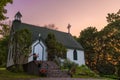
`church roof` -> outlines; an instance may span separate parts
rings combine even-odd
[[[19,22],[20,21],[13,21],[13,23],[12,27],[15,31],[23,29],[27,29],[31,31],[32,35],[32,40],[33,42],[37,40],[38,40],[38,35],[41,34],[41,39],[42,37],[43,41],[48,37],[46,36],[50,33],[53,33],[55,36],[58,42],[62,43],[65,47],[72,49],[76,49],[83,50],[83,48],[71,35],[71,34],[59,31],[50,29],[43,27],[33,25]]]

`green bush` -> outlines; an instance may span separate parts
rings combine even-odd
[[[89,69],[86,65],[84,65],[77,67],[76,72],[77,73],[73,76],[84,76],[95,77],[99,77],[96,73]]]
[[[63,68],[66,69],[68,69],[68,73],[72,78],[73,76],[76,72],[76,67],[77,69],[78,64],[75,63],[70,61],[69,59],[66,59],[63,64]]]
[[[110,64],[112,63],[107,63],[101,62],[103,63],[98,63],[96,67],[99,73],[102,74],[107,75],[111,75],[115,73],[115,69],[114,65]]]
[[[71,70],[69,69],[73,69],[71,68],[76,67],[79,65],[75,63],[70,61],[69,59],[66,59],[63,64],[63,68]]]

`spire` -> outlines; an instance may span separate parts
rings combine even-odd
[[[21,21],[21,17],[22,17],[21,13],[18,11],[15,15],[15,17],[14,15],[15,20]]]
[[[72,25],[68,24],[67,29],[68,29],[68,33],[70,33],[70,30],[71,26]]]

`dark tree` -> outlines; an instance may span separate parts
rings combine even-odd
[[[5,13],[7,13],[7,11],[4,7],[9,3],[12,3],[12,0],[0,0],[0,20],[3,20],[7,18],[7,17],[4,16]]]
[[[26,58],[27,60],[29,53],[30,55],[31,50],[31,46],[32,42],[31,44],[32,40],[32,37],[31,32],[27,29],[23,29],[18,31],[17,30],[14,34],[14,37],[12,38],[14,38],[12,42],[13,44],[14,49],[13,50],[13,58],[14,64],[17,66],[15,66],[17,71],[21,71],[22,70],[21,65],[22,67],[22,64],[26,63]]]
[[[120,20],[120,10],[116,13],[108,13],[108,14],[106,18],[108,23],[110,23]]]
[[[49,33],[46,39],[46,43],[48,50],[47,48],[48,54],[48,59],[50,60],[54,60],[55,58],[55,56],[63,58],[65,58],[66,54],[66,49],[61,43],[57,42],[57,41],[54,34],[53,33]]]

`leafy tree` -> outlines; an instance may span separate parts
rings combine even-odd
[[[10,26],[6,24],[1,24],[0,35],[1,35],[0,42],[0,48],[1,46],[0,51],[0,62],[1,60],[0,65],[5,66],[6,64],[7,57],[8,49],[9,36],[10,32]]]
[[[49,60],[53,60],[55,57],[55,56],[63,58],[67,57],[66,56],[66,49],[61,43],[57,42],[57,41],[54,34],[53,33],[49,33],[46,39],[46,43],[48,50],[47,49],[48,53],[48,58]]]
[[[6,24],[1,24],[0,35],[3,37],[9,36],[10,32],[10,27],[11,29],[10,25]]]
[[[0,38],[0,65],[4,65],[5,66],[7,58],[5,57],[7,57],[8,45],[9,29],[10,31],[9,25],[4,24],[3,25],[2,20],[6,20],[4,19],[8,18],[3,15],[6,13],[7,13],[7,11],[4,7],[9,3],[12,3],[12,0],[0,0],[0,35],[4,36]]]
[[[10,37],[7,36],[0,39],[0,66],[5,66],[7,61],[6,62],[7,58],[8,48],[8,38]]]
[[[108,23],[110,23],[120,20],[120,16],[119,13],[120,15],[120,10],[116,13],[108,13],[108,14],[106,18]]]
[[[106,72],[106,73],[103,74],[109,73],[114,74],[120,71],[119,67],[116,65],[119,65],[120,59],[120,15],[119,17],[120,10],[119,12],[110,14],[109,13],[107,19],[109,23],[109,24],[102,29],[102,30],[98,32],[96,28],[94,27],[89,27],[85,29],[82,31],[81,32],[79,38],[77,38],[78,42],[80,42],[84,48],[85,52],[85,58],[87,66],[101,73],[102,72]],[[105,68],[101,67],[100,69],[100,66],[107,66],[105,67],[112,70],[110,72],[108,69],[107,73],[105,70]],[[114,71],[115,69],[116,71],[116,72]]]
[[[3,20],[7,18],[3,15],[6,13],[7,13],[7,11],[4,7],[9,3],[12,3],[12,0],[0,0],[0,20]]]
[[[89,65],[89,67],[93,68],[94,64],[95,57],[94,46],[94,41],[96,37],[97,33],[97,29],[94,27],[88,27],[88,28],[83,30],[83,32],[82,30],[78,39],[78,42],[83,46],[85,53],[85,60],[87,65]]]
[[[73,36],[73,37],[77,42],[78,40],[77,36]]]
[[[16,66],[16,70],[20,71],[21,69],[22,64],[24,64],[25,63],[29,53],[30,53],[31,49],[30,45],[31,47],[31,39],[32,41],[31,32],[27,29],[23,29],[18,31],[17,30],[14,34],[14,35],[13,39],[14,37],[13,42],[13,48],[14,46],[13,55],[13,59],[14,63]],[[17,64],[19,65],[16,65]]]
[[[86,64],[92,69],[96,69],[97,66],[100,66],[104,64],[102,63],[107,64],[109,63],[115,66],[113,67],[117,67],[116,66],[120,60],[120,39],[119,41],[120,37],[120,24],[119,26],[120,21],[119,20],[114,22],[113,22],[109,24],[100,31],[98,32],[94,29],[91,30],[91,28],[88,28],[82,31],[80,37],[78,39],[79,41],[83,46],[85,50],[85,54]],[[99,69],[101,68],[97,68]],[[104,70],[103,68],[102,70]],[[97,70],[99,71],[101,70]]]

